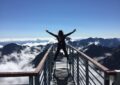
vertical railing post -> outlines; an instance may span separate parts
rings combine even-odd
[[[72,69],[73,79],[74,77],[74,61],[75,57],[73,57],[74,52],[72,48]]]
[[[66,46],[66,50],[68,54],[68,46]]]
[[[35,85],[40,85],[39,75],[36,75],[35,78]]]
[[[85,65],[86,73],[85,71],[86,75],[86,85],[89,85],[89,68],[88,65],[89,67],[88,63],[89,65],[88,60],[85,60]]]
[[[69,64],[70,56],[67,60],[67,64],[68,72],[70,70],[69,67],[70,65]],[[67,45],[66,48],[66,49],[69,56],[69,49]]]
[[[107,73],[104,73],[104,85],[110,85],[109,76]]]
[[[33,76],[29,76],[29,85],[33,85]]]
[[[79,56],[77,56],[77,85],[79,85]]]
[[[66,45],[67,49],[67,53],[69,54],[69,47],[67,46]]]
[[[44,75],[43,73],[44,77],[44,85],[47,85],[47,78],[46,75],[47,77],[46,71],[47,71],[46,67],[46,63],[45,61],[44,70]]]
[[[51,57],[49,55],[47,62],[48,60],[48,85],[50,85],[50,81],[52,77],[52,74],[51,76],[52,73],[51,67],[52,68],[51,64],[52,66],[51,61]]]
[[[69,56],[70,60],[70,71],[72,75],[72,66],[73,62],[72,64],[73,59],[72,50],[73,49],[69,48],[70,50],[70,55],[72,56]]]
[[[120,85],[120,72],[117,72],[116,75],[113,76],[113,78],[114,78],[112,83],[114,83],[111,85]]]

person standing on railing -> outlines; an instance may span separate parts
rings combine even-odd
[[[68,60],[68,54],[66,50],[66,46],[65,39],[70,35],[76,31],[76,30],[75,28],[72,32],[65,34],[64,33],[62,30],[59,30],[58,35],[54,34],[55,33],[49,32],[47,29],[46,32],[47,32],[53,36],[57,38],[58,43],[57,46],[57,50],[55,54],[54,61],[55,61],[57,57],[60,52],[61,48],[63,50],[65,55],[67,58]]]

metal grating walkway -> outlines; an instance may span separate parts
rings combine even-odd
[[[52,80],[51,85],[75,85],[73,78],[70,72],[70,67],[68,63],[67,65],[67,62],[65,58],[62,59],[58,62],[55,63],[53,68],[53,72],[52,76],[53,76]]]

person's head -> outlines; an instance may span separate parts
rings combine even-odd
[[[62,30],[59,30],[58,35],[59,36],[63,36],[64,34]]]

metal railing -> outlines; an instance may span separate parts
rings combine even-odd
[[[111,70],[102,65],[88,56],[74,47],[70,45],[69,44],[67,48],[71,58],[70,59],[72,60],[71,69],[71,73],[73,77],[74,81],[76,85],[120,85],[120,72],[116,72],[115,70]]]
[[[48,56],[52,55],[53,50],[52,52],[53,45],[51,46],[47,49],[47,51],[44,55],[42,59],[34,71],[26,72],[0,72],[0,78],[3,77],[29,77],[29,84],[27,85],[50,85],[50,83],[52,72],[52,68],[51,61],[52,63],[51,59],[53,58]]]

